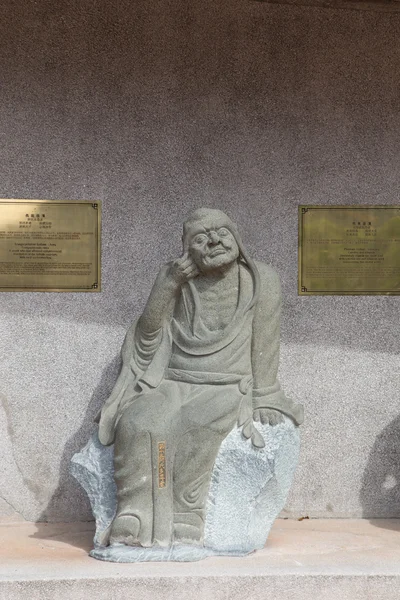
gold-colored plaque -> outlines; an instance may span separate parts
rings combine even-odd
[[[20,200],[0,200],[0,291],[100,292],[100,255],[101,203],[84,201]]]
[[[299,295],[400,295],[400,206],[330,206],[299,206]]]
[[[166,443],[161,441],[158,445],[158,488],[166,488]]]

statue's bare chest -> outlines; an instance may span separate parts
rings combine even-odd
[[[203,324],[211,331],[225,328],[232,320],[236,312],[238,297],[238,288],[232,286],[226,287],[220,286],[216,286],[206,290],[199,290],[200,307],[200,314]]]

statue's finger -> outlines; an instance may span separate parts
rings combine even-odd
[[[189,268],[193,266],[193,262],[191,258],[188,258],[186,259],[180,263],[180,268],[185,269]]]
[[[196,264],[191,261],[186,265],[185,266],[185,270],[189,270],[198,271],[198,268]]]
[[[264,425],[269,424],[269,415],[267,411],[260,411],[261,419],[261,423]]]
[[[253,432],[253,425],[251,419],[249,419],[245,424],[243,427],[242,432],[243,436],[247,439],[249,439],[251,436]]]
[[[181,268],[181,269],[187,267],[189,263],[187,259],[185,259],[179,258],[181,259],[177,259],[174,263],[175,266]]]
[[[194,272],[195,273],[197,274],[196,269],[191,265],[182,270],[182,273],[187,277],[193,276]]]
[[[253,415],[253,420],[256,422],[260,422],[260,411],[258,410],[256,410]]]
[[[259,432],[254,428],[251,438],[252,443],[255,448],[259,448],[260,449],[265,447],[265,443],[263,438]]]
[[[199,272],[198,268],[194,265],[190,268],[190,275],[192,276],[196,276],[200,273]]]

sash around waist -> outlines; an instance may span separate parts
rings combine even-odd
[[[204,372],[200,371],[193,371],[171,368],[167,368],[165,372],[165,378],[171,380],[187,383],[216,385],[231,384],[238,384],[240,392],[243,394],[247,394],[252,387],[253,379],[251,375],[247,375],[230,373]]]

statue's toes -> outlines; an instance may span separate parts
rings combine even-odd
[[[116,517],[111,525],[110,544],[120,543],[132,546],[136,546],[140,545],[139,539],[140,521],[135,515],[122,515]]]
[[[174,512],[174,541],[176,542],[194,544],[201,544],[203,539],[204,521],[200,515],[193,511],[189,511],[185,512]]]

